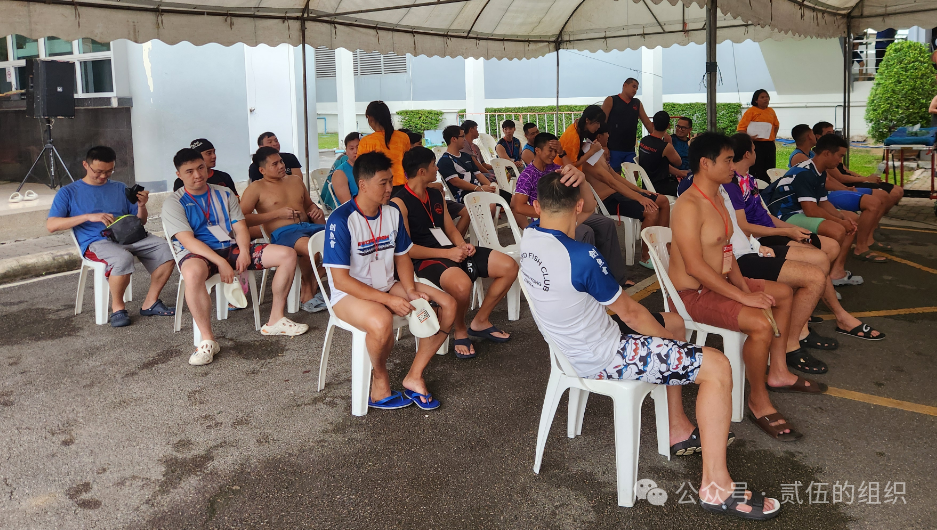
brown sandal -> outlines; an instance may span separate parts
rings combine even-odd
[[[782,393],[797,393],[818,394],[827,393],[828,387],[826,384],[807,379],[800,376],[798,376],[797,381],[792,385],[777,387],[773,387],[766,384],[767,389],[770,391]],[[810,386],[806,386],[809,381]]]
[[[801,439],[803,435],[795,430],[791,424],[778,412],[758,418],[749,409],[749,416],[764,432],[776,439],[783,442],[793,442]],[[774,425],[771,424],[783,420],[786,422],[782,424]],[[789,433],[781,433],[785,430],[789,430]]]

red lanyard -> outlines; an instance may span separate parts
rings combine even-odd
[[[514,139],[512,138],[511,142],[509,142],[505,140],[504,143],[505,150],[507,151],[508,144],[510,143],[510,152],[507,152],[508,156],[512,159],[514,158]]]
[[[405,187],[407,191],[421,202],[421,204],[429,217],[431,223],[434,229],[435,227],[435,222],[430,209],[427,205],[429,203],[431,207],[430,200],[428,190],[423,190],[426,194],[426,200],[424,203],[423,199],[416,195],[410,187],[405,182]]]
[[[693,182],[692,184],[697,190],[714,208],[720,216],[720,218],[724,221],[726,238],[727,244],[729,239],[728,220],[724,217],[718,209],[713,201]]]
[[[211,190],[209,187],[207,198],[208,205],[207,209],[202,209],[201,203],[193,196],[189,193],[187,189],[185,191],[186,193],[203,213],[205,214],[206,222],[208,224],[210,224],[211,198]]]
[[[370,223],[368,219],[357,204],[356,198],[353,198],[354,203],[359,213],[364,217],[370,233],[372,237],[371,242],[375,247],[375,257],[378,250],[377,245],[378,247],[377,239],[374,235],[373,231],[371,228]],[[383,209],[381,205],[379,208],[379,228],[378,237],[382,236],[381,235],[382,229],[382,217]]]

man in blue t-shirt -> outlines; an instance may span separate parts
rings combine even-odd
[[[335,210],[327,220],[326,237],[323,254],[323,264],[327,270],[331,289],[330,304],[338,318],[365,332],[365,340],[372,367],[369,408],[398,409],[414,404],[425,410],[436,409],[440,404],[429,392],[422,373],[447,337],[455,318],[456,302],[451,296],[437,289],[414,281],[413,265],[408,254],[412,246],[400,210],[388,204],[392,190],[391,160],[380,151],[358,155],[353,171],[359,194]],[[403,393],[391,389],[386,363],[395,342],[393,323],[394,315],[405,317],[415,308],[409,303],[419,298],[438,304],[439,331],[433,336],[420,340],[416,355],[406,377],[402,380]]]
[[[164,239],[151,235],[132,244],[121,245],[106,238],[101,232],[121,216],[136,215],[144,225],[147,220],[148,191],[138,191],[132,202],[126,193],[127,188],[123,183],[109,180],[116,163],[116,152],[106,145],[90,148],[83,163],[86,173],[83,179],[61,188],[54,198],[46,224],[48,231],[53,232],[71,229],[78,243],[83,258],[105,264],[113,311],[110,321],[112,327],[123,327],[131,323],[123,298],[134,268],[133,257],[140,260],[151,276],[150,286],[139,313],[144,316],[173,316],[175,309],[167,307],[158,297],[173,271],[172,254]]]
[[[214,339],[210,318],[211,299],[205,286],[208,279],[217,274],[223,284],[237,283],[237,276],[247,270],[276,269],[271,283],[273,295],[270,318],[260,331],[264,335],[298,336],[308,330],[307,324],[297,324],[284,316],[287,295],[292,285],[297,262],[296,252],[290,247],[273,244],[252,244],[247,225],[236,195],[226,187],[207,184],[207,168],[200,152],[189,147],[177,152],[173,159],[177,176],[183,180],[184,187],[174,192],[164,203],[162,211],[163,226],[167,236],[174,241],[175,254],[181,274],[185,282],[185,297],[202,340],[188,361],[192,365],[204,365],[211,362],[221,348]]]
[[[539,329],[569,362],[578,376],[587,379],[640,381],[677,387],[694,383],[698,384],[697,413],[703,458],[702,488],[698,489],[704,509],[732,515],[768,519],[777,515],[780,505],[774,498],[770,504],[755,495],[747,501],[744,495],[732,496],[735,489],[725,463],[725,441],[728,437],[731,412],[731,368],[725,356],[716,349],[689,344],[664,327],[665,318],[652,314],[625,294],[609,273],[607,266],[595,247],[574,240],[576,220],[583,207],[579,188],[567,186],[561,182],[562,174],[554,172],[539,179],[535,204],[540,220],[525,230],[520,247],[521,278]],[[671,407],[670,416],[682,414],[682,407]],[[618,318],[609,317],[608,309]]]

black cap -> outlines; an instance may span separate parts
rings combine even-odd
[[[190,148],[195,150],[201,153],[208,150],[214,149],[213,144],[209,140],[202,138],[198,138],[200,139],[193,140],[190,145]]]

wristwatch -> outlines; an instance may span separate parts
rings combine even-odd
[[[558,155],[561,159],[562,158],[567,156],[567,152],[565,150],[560,152],[559,151]]]

